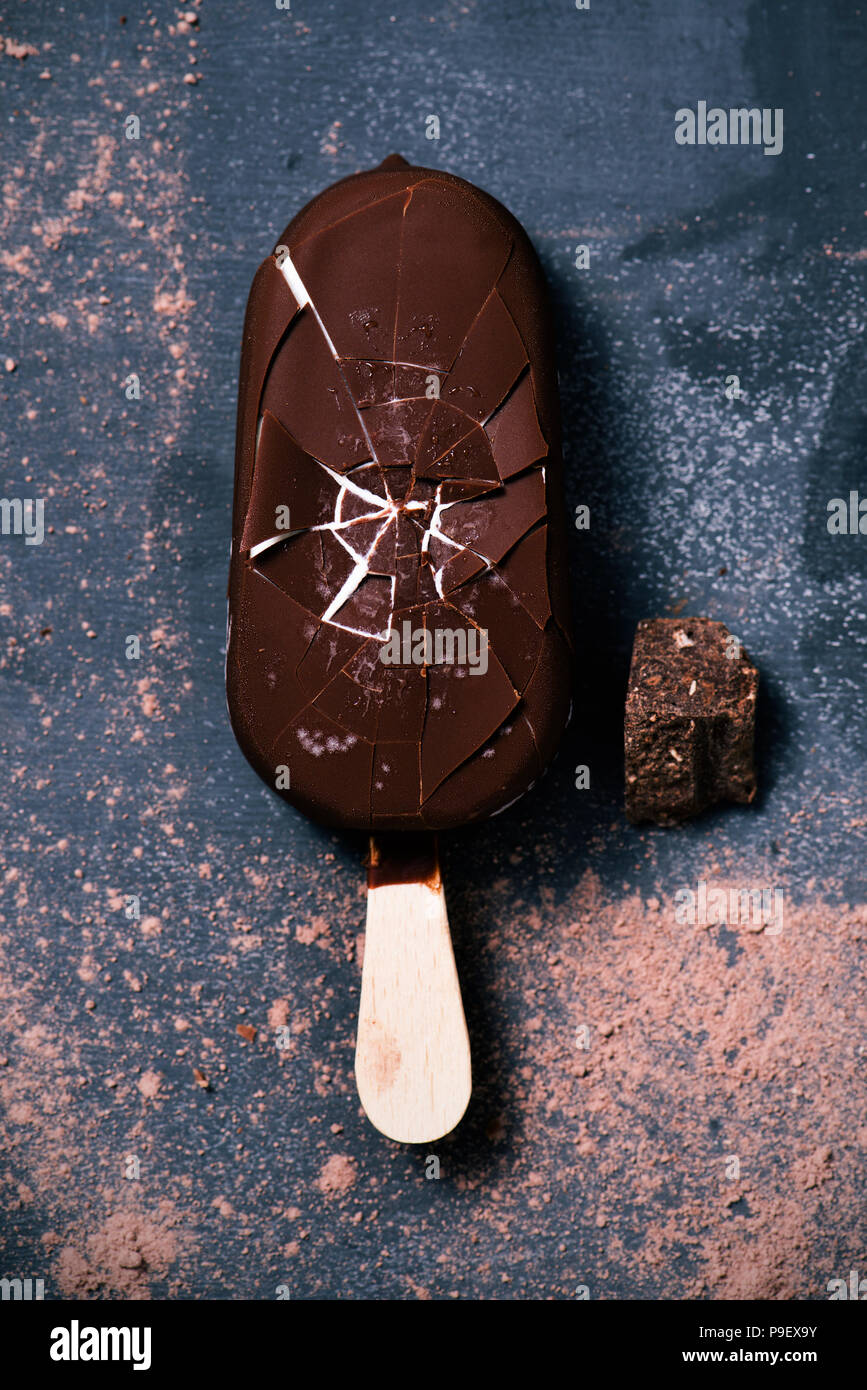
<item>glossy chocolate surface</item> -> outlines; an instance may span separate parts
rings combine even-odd
[[[376,169],[344,180],[317,196],[291,223],[253,281],[244,329],[239,402],[227,665],[228,708],[239,744],[262,778],[310,816],[332,825],[381,830],[446,828],[494,814],[526,792],[550,760],[569,713],[571,646],[566,589],[556,373],[543,276],[526,234],[501,205],[465,181],[391,157]]]

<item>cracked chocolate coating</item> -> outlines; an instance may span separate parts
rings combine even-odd
[[[318,196],[292,221],[254,278],[245,321],[241,361],[227,652],[227,697],[232,724],[242,750],[266,782],[275,788],[278,768],[288,768],[290,785],[280,793],[317,821],[349,828],[383,830],[444,829],[495,814],[527,791],[552,757],[569,712],[572,652],[566,582],[558,404],[552,338],[542,272],[524,230],[499,203],[463,180],[391,157],[378,168],[343,180]],[[471,634],[476,663],[436,658],[435,639],[442,632]],[[393,664],[381,660],[385,639],[404,632],[431,639]]]

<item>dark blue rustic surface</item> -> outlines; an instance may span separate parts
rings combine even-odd
[[[485,1126],[503,1109],[521,1056],[502,1055],[496,1037],[516,1000],[493,997],[481,879],[509,880],[522,920],[548,895],[562,899],[590,866],[607,894],[671,892],[710,862],[785,865],[786,891],[853,899],[862,887],[867,539],[827,534],[826,502],[867,484],[865,21],[854,5],[643,3],[418,3],[295,3],[289,15],[263,0],[205,0],[193,35],[168,33],[184,7],[11,5],[0,30],[40,52],[0,58],[3,178],[11,184],[2,249],[32,255],[5,268],[4,351],[17,366],[0,380],[4,496],[45,495],[53,533],[40,548],[3,536],[3,787],[4,949],[18,1002],[4,1050],[15,1067],[22,1027],[44,1030],[31,1082],[65,1099],[35,1135],[14,1119],[5,1182],[3,1272],[37,1272],[67,1244],[86,1253],[88,1232],[123,1201],[122,1155],[141,1150],[146,1209],[183,1247],[169,1273],[144,1250],[153,1295],[268,1297],[286,1279],[295,1297],[507,1296],[565,1296],[580,1277],[606,1297],[681,1296],[695,1267],[651,1269],[637,1288],[587,1216],[601,1200],[593,1179],[555,1191],[548,1224],[520,1220],[523,1134],[497,1148],[496,1173],[519,1210],[510,1243],[463,1262],[452,1241],[461,1206],[479,1203],[494,1166]],[[558,313],[568,503],[591,505],[591,532],[572,536],[573,589],[581,658],[575,717],[558,761],[535,793],[494,823],[447,839],[442,851],[480,1086],[463,1129],[443,1147],[446,1181],[425,1182],[422,1156],[387,1145],[359,1119],[349,1071],[358,981],[351,930],[321,952],[295,937],[313,917],[363,925],[359,840],[314,828],[269,795],[239,754],[225,717],[222,671],[237,360],[243,309],[253,272],[291,215],[326,184],[391,152],[468,177],[501,199],[529,230],[549,277]],[[640,617],[707,613],[736,631],[761,671],[760,800],[754,809],[720,810],[678,833],[630,829],[622,815],[621,711],[632,633]],[[698,102],[785,108],[785,150],[685,148],[674,143],[674,110]],[[296,1058],[279,1069],[261,1034],[270,1002],[289,995],[312,1003]],[[340,1218],[315,1185],[330,1143],[356,1165],[359,1224]],[[137,893],[162,934],[134,936],[110,894]],[[126,403],[120,384],[131,370],[142,374],[142,402]],[[139,666],[123,660],[128,632],[146,635]],[[600,1194],[608,1209],[631,1210],[627,1185]],[[160,1073],[160,1095],[143,1103],[137,1077]],[[247,1016],[261,1029],[252,1049],[234,1031]],[[574,791],[572,768],[587,762],[592,789]],[[142,140],[123,140],[127,113],[141,116]],[[177,1031],[194,998],[202,1025]],[[190,1083],[192,1064],[209,1074],[210,1092]],[[441,119],[440,141],[424,138],[429,113]],[[580,243],[591,248],[590,270],[573,267]],[[724,396],[728,374],[740,376],[741,399]]]

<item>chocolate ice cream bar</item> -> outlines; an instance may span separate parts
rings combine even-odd
[[[501,204],[463,180],[391,157],[376,169],[342,180],[315,198],[294,218],[254,278],[244,326],[237,439],[227,666],[228,704],[237,741],[262,778],[300,809],[327,825],[373,830],[443,829],[496,814],[529,789],[553,755],[570,706],[571,644],[565,569],[558,398],[551,331],[542,272],[525,232]]]

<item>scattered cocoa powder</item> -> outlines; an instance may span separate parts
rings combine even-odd
[[[349,1156],[334,1154],[326,1162],[320,1174],[317,1184],[320,1191],[327,1195],[346,1193],[349,1189],[353,1187],[357,1179],[357,1166],[354,1160]]]

